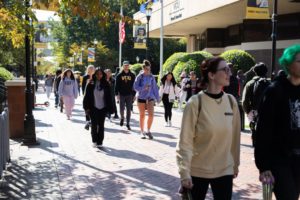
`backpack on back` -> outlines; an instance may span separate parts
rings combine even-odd
[[[253,84],[253,89],[252,102],[253,110],[257,110],[261,101],[262,101],[262,98],[266,89],[270,84],[271,82],[265,78],[258,78]]]

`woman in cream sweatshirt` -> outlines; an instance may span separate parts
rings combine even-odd
[[[201,68],[203,79],[203,83],[207,85],[207,89],[191,97],[186,106],[183,115],[179,142],[177,145],[177,162],[182,185],[184,188],[191,189],[193,199],[204,200],[207,192],[208,186],[211,186],[213,194],[215,200],[230,200],[232,195],[233,178],[237,176],[238,172],[240,148],[240,118],[238,106],[235,98],[231,95],[223,92],[222,88],[229,85],[231,72],[223,58],[215,57],[206,60],[202,63]]]

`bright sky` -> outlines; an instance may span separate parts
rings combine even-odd
[[[33,10],[36,12],[36,16],[39,22],[40,21],[47,21],[50,19],[48,18],[52,18],[56,21],[58,21],[61,19],[56,15],[55,17],[54,13],[56,12],[49,11],[37,10]]]

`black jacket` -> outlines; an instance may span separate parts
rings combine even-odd
[[[94,81],[91,81],[91,82],[87,84],[85,94],[83,100],[83,106],[84,110],[90,110],[95,109],[94,94],[95,85]],[[114,113],[112,102],[112,100],[109,83],[105,81],[104,92],[105,108],[106,112],[111,114]]]
[[[256,136],[255,137],[256,141],[254,154],[255,156],[255,162],[258,169],[262,172],[268,170],[270,170],[272,166],[277,165],[284,165],[288,163],[291,155],[293,140],[291,132],[291,112],[289,104],[290,96],[288,91],[291,87],[289,81],[285,78],[273,82],[267,89],[258,110],[258,119]],[[298,97],[300,100],[300,92],[297,93]]]
[[[133,88],[133,85],[135,81],[135,74],[133,73],[129,70],[128,74],[123,71],[118,74],[116,78],[115,91],[115,95],[123,95],[121,96],[133,95],[134,97],[135,93],[135,92]]]
[[[83,76],[82,83],[82,93],[85,94],[86,84],[87,86],[87,81],[90,77],[91,76],[87,74]]]
[[[192,91],[193,88],[190,86],[192,86],[192,82],[191,79],[188,79],[184,86],[183,85],[183,90],[187,92],[186,101],[186,103],[193,94]],[[196,83],[196,87],[194,93],[195,94],[196,94],[202,90],[203,88],[202,84],[201,83],[200,79],[197,78]],[[191,87],[186,87],[188,85]]]

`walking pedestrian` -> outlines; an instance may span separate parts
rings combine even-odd
[[[149,61],[148,60],[144,60],[143,65],[143,70],[137,77],[134,83],[134,89],[138,92],[137,101],[140,117],[140,127],[141,131],[142,139],[145,139],[148,135],[149,139],[153,139],[153,137],[151,133],[151,128],[154,116],[154,107],[155,101],[159,102],[160,101],[158,88],[156,83],[155,78],[151,73],[151,65]],[[144,131],[145,111],[146,109],[148,113],[147,126],[147,132]]]
[[[177,163],[181,180],[182,187],[190,189],[193,199],[200,200],[204,200],[209,186],[212,188],[213,195],[215,200],[231,200],[232,194],[233,178],[238,175],[238,168],[240,161],[239,155],[240,153],[240,119],[238,106],[235,97],[222,91],[222,88],[229,85],[231,71],[224,59],[220,57],[214,57],[204,61],[201,66],[202,76],[203,74],[202,82],[208,85],[206,90],[202,91],[198,94],[191,97],[187,103],[183,114],[181,126],[180,137],[177,146]]]
[[[75,99],[77,98],[78,94],[78,89],[77,82],[71,69],[68,69],[64,71],[62,75],[62,80],[60,81],[59,88],[59,94],[63,101],[65,106],[65,112],[68,120],[70,120],[70,119],[72,115],[72,111],[75,103]]]
[[[203,89],[201,83],[200,79],[198,79],[196,74],[195,71],[191,71],[190,73],[190,77],[189,78],[186,82],[183,88],[183,90],[187,92],[186,101],[187,102],[191,96],[192,96],[196,94],[198,94],[198,92],[199,92]]]
[[[101,68],[97,68],[93,76],[91,81],[87,84],[83,101],[83,107],[87,115],[89,115],[91,119],[91,130],[92,140],[94,147],[102,148],[104,137],[104,130],[105,118],[108,112],[109,114],[113,113],[112,100],[109,83],[106,80],[106,74]]]
[[[125,105],[126,107],[126,126],[128,130],[131,130],[130,124],[131,114],[132,103],[134,99],[135,95],[135,90],[134,92],[133,86],[135,78],[135,74],[130,71],[129,66],[129,62],[124,60],[123,64],[123,68],[121,72],[117,75],[116,80],[115,90],[115,94],[117,98],[117,102],[119,102],[120,108],[120,115],[121,117],[120,122],[120,126],[123,126],[124,122],[124,115]]]
[[[61,77],[62,71],[63,70],[59,69],[56,71],[56,75],[55,77],[53,86],[54,90],[55,100],[55,108],[57,108],[60,104],[60,100],[58,91],[60,80],[61,82]],[[62,110],[62,107],[61,108]]]
[[[115,98],[115,80],[110,69],[105,69],[106,79],[110,86],[111,95],[112,99],[112,104],[114,112],[114,117],[112,118],[116,119],[119,119],[118,113],[117,112],[117,108]],[[108,117],[111,121],[111,114],[108,114]]]
[[[184,87],[186,83],[189,79],[185,71],[183,71],[180,76],[181,79],[180,84],[180,90],[179,105],[179,110],[182,110],[183,106],[183,103],[186,102],[187,93],[184,89]]]
[[[274,80],[265,92],[258,110],[258,116],[255,151],[254,152],[256,165],[260,173],[259,179],[264,184],[269,183],[273,183],[273,191],[277,200],[298,200],[300,192],[300,110],[300,45],[298,44],[289,47],[285,49],[279,61],[280,64],[287,75],[287,77],[283,76]]]
[[[52,76],[51,74],[47,74],[45,77],[45,88],[48,101],[49,99],[52,91],[53,83],[54,81]]]
[[[83,76],[82,85],[82,94],[85,95],[85,92],[86,86],[92,79],[92,77],[95,71],[95,67],[93,65],[89,65],[86,70],[86,74]],[[84,127],[87,130],[89,130],[90,124],[91,124],[89,115],[84,116],[86,117],[86,123]]]
[[[177,97],[179,97],[179,94],[180,90],[176,83],[174,76],[172,72],[169,72],[163,76],[161,80],[161,84],[159,92],[159,95],[162,100],[164,107],[165,126],[172,126],[171,120],[172,116],[172,110],[174,102]]]

